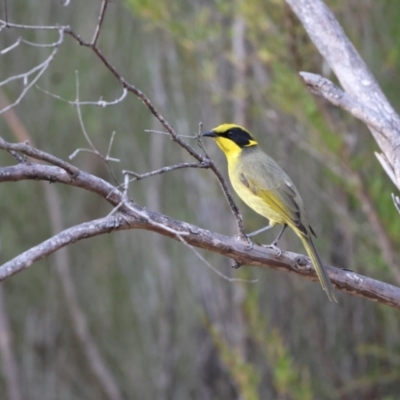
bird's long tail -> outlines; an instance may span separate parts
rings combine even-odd
[[[337,300],[334,295],[333,291],[333,287],[329,277],[321,261],[320,257],[314,244],[312,240],[311,236],[305,236],[302,234],[299,235],[306,250],[310,258],[323,288],[325,290],[330,301],[337,302]]]

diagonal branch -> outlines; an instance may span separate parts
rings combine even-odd
[[[139,208],[146,213],[146,220],[137,218],[124,214],[119,214],[80,224],[65,230],[0,266],[0,281],[28,268],[35,262],[51,254],[61,248],[77,241],[113,231],[131,229],[146,229],[179,240],[173,232],[180,232],[185,235],[185,242],[193,246],[209,250],[230,257],[239,264],[269,268],[295,273],[309,280],[318,281],[317,276],[309,261],[303,256],[292,252],[283,252],[279,257],[274,250],[256,245],[250,251],[246,242],[215,233],[181,221],[175,220],[164,215]],[[327,266],[327,271],[335,287],[342,291],[382,303],[395,308],[400,308],[400,288],[348,271]],[[163,225],[169,229],[164,229]]]
[[[65,32],[73,37],[80,45],[91,49],[111,73],[114,75],[125,91],[132,93],[139,98],[153,115],[167,131],[173,141],[183,148],[193,157],[201,163],[209,163],[209,167],[216,177],[221,187],[230,207],[231,211],[235,218],[238,229],[241,236],[245,238],[245,233],[243,219],[237,206],[230,192],[229,187],[225,179],[214,162],[203,155],[182,139],[177,133],[172,126],[157,109],[148,96],[134,85],[129,83],[118,71],[105,56],[100,50],[97,43],[106,10],[107,4],[110,0],[103,0],[96,29],[93,38],[91,42],[84,41],[78,34],[74,32],[70,26],[35,26],[10,23],[0,19],[0,30],[6,28],[33,30],[55,30],[59,31],[60,37],[59,41],[54,44],[55,49],[48,59],[50,63],[63,40]],[[26,91],[19,97],[22,98]]]
[[[338,78],[345,91],[355,100],[368,109],[374,110],[380,116],[376,120],[380,129],[368,125],[373,136],[385,157],[385,171],[390,171],[389,175],[400,190],[400,119],[386,98],[372,74],[344,32],[332,13],[321,0],[285,0],[300,20],[305,29],[318,50],[328,63]],[[375,119],[374,115],[370,115],[371,119]],[[388,125],[392,129],[385,129]]]
[[[249,251],[247,242],[215,233],[185,222],[173,219],[167,216],[147,210],[130,201],[128,205],[123,203],[123,194],[105,181],[82,171],[77,176],[71,176],[59,167],[34,164],[29,165],[21,164],[15,166],[0,168],[0,182],[31,179],[62,183],[86,189],[98,194],[115,207],[119,205],[120,212],[100,219],[84,223],[67,229],[0,266],[0,281],[28,268],[35,262],[51,254],[61,248],[77,241],[98,235],[118,230],[135,229],[143,229],[153,231],[178,241],[184,236],[184,242],[192,246],[208,250],[229,257],[239,264],[277,269],[298,274],[307,279],[317,281],[317,276],[309,261],[304,256],[290,252],[284,252],[279,257],[275,250],[256,245]],[[382,303],[400,309],[400,288],[348,271],[327,266],[328,273],[335,287],[342,291]]]
[[[369,127],[377,131],[386,138],[389,138],[394,129],[398,130],[399,135],[400,133],[400,124],[398,127],[394,127],[392,122],[387,120],[382,114],[367,106],[363,103],[344,91],[329,80],[317,74],[306,72],[299,72],[300,75],[306,84],[311,93],[323,97],[334,105],[343,109],[351,114],[356,118],[365,123]]]
[[[50,154],[43,151],[37,149],[29,145],[28,141],[21,143],[9,143],[0,137],[0,148],[9,151],[19,152],[32,158],[39,160],[44,161],[61,168],[71,175],[76,175],[80,172],[78,168]]]
[[[134,85],[127,82],[125,79],[103,54],[97,46],[85,41],[69,27],[67,27],[64,32],[69,34],[81,45],[89,48],[94,52],[107,68],[116,78],[123,87],[123,88],[137,96],[145,105],[152,114],[157,119],[170,135],[172,140],[188,152],[193,157],[201,163],[209,163],[209,167],[213,172],[219,183],[227,200],[236,221],[240,235],[245,238],[245,233],[243,219],[235,202],[230,192],[229,187],[226,181],[216,165],[213,161],[204,156],[183,140],[177,133],[172,126],[157,109],[148,96]]]

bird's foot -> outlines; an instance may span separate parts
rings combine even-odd
[[[238,240],[246,241],[247,242],[247,246],[245,248],[246,250],[250,250],[254,247],[254,243],[251,240],[249,236],[245,235],[244,236],[239,234],[234,237]]]
[[[254,244],[250,238],[250,236],[249,238],[246,234],[245,239],[247,242],[248,243],[246,247],[246,250],[250,250],[253,249],[254,245]]]
[[[272,244],[266,245],[262,245],[262,247],[268,248],[277,251],[278,255],[276,256],[279,257],[282,255],[282,250],[278,247],[277,246],[275,242],[270,243]]]

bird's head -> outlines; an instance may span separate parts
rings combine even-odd
[[[233,156],[237,155],[241,152],[243,148],[249,148],[247,147],[257,146],[258,144],[250,132],[240,125],[232,124],[225,123],[225,124],[220,125],[210,131],[203,133],[201,137],[210,137],[214,139],[226,156]]]

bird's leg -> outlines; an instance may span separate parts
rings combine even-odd
[[[272,228],[274,226],[270,224],[266,226],[258,230],[248,234],[246,234],[247,242],[248,240],[248,246],[245,248],[248,250],[252,250],[254,243],[249,239],[259,234]],[[278,257],[282,254],[282,250],[277,247],[278,243],[284,232],[287,227],[287,224],[284,224],[276,239],[269,245],[265,245],[265,247],[272,248],[278,251]]]
[[[258,235],[258,234],[268,230],[274,226],[268,225],[258,230],[248,234],[246,234],[247,238],[250,238],[255,236]]]
[[[266,247],[274,249],[278,252],[278,256],[279,258],[282,253],[282,250],[277,246],[279,241],[285,230],[287,228],[287,224],[284,224],[276,239],[269,245],[266,245]]]
[[[284,224],[280,232],[277,237],[272,243],[272,245],[277,246],[279,241],[288,225],[286,224]]]
[[[267,225],[267,226],[260,229],[251,233],[247,234],[246,233],[246,237],[248,244],[248,246],[246,246],[246,250],[250,250],[253,248],[254,244],[251,240],[250,238],[255,236],[262,232],[263,232],[273,227],[271,225]]]
[[[246,250],[250,250],[254,247],[254,243],[253,243],[248,235],[245,236],[245,237],[247,241],[248,245],[246,246]]]

